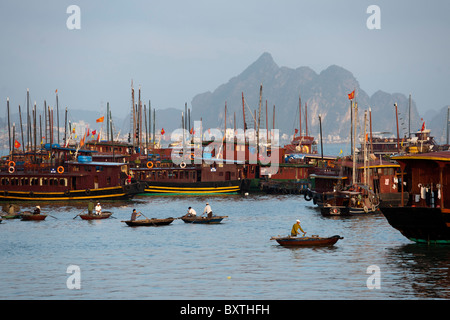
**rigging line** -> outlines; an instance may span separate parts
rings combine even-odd
[[[250,112],[251,115],[254,121],[256,121],[255,116],[254,118],[253,112],[250,108],[245,99],[244,98],[244,102]],[[245,122],[245,119],[244,120]]]

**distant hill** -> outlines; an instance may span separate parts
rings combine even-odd
[[[302,131],[305,132],[305,104],[307,105],[308,127],[309,134],[318,138],[319,130],[319,114],[322,114],[322,128],[324,138],[344,140],[350,136],[350,103],[347,95],[355,89],[359,112],[359,117],[362,124],[364,112],[370,107],[372,111],[372,132],[389,132],[396,136],[396,128],[394,103],[398,104],[400,135],[407,135],[408,124],[409,97],[403,94],[378,91],[370,97],[359,85],[357,80],[350,71],[335,65],[330,66],[318,74],[309,67],[300,67],[295,69],[278,66],[269,53],[264,53],[253,63],[240,74],[219,87],[213,92],[205,92],[194,97],[192,101],[192,112],[195,119],[203,118],[204,127],[223,127],[225,101],[227,105],[227,128],[233,125],[234,113],[236,113],[236,127],[243,128],[242,91],[247,105],[245,113],[259,109],[259,87],[263,86],[261,127],[265,128],[265,104],[267,99],[269,128],[272,127],[273,106],[275,105],[275,126],[283,133],[291,135],[299,128],[299,115],[298,108],[300,95],[302,104]],[[411,131],[415,131],[421,124],[415,103],[413,99],[411,111]]]
[[[408,134],[409,118],[409,95],[379,91],[370,96],[362,89],[354,75],[349,71],[337,65],[331,65],[319,73],[304,65],[294,69],[277,65],[269,53],[263,53],[259,58],[238,75],[218,87],[212,92],[206,92],[196,95],[191,101],[191,124],[196,120],[203,119],[203,128],[224,128],[225,104],[227,104],[227,127],[232,128],[236,117],[236,128],[243,128],[242,92],[245,99],[245,110],[248,126],[254,128],[252,115],[258,114],[260,90],[262,84],[262,113],[260,122],[261,128],[266,128],[266,100],[268,109],[267,120],[269,129],[272,129],[274,105],[275,107],[275,126],[285,137],[292,136],[295,129],[299,129],[299,95],[302,103],[302,130],[305,134],[305,105],[307,105],[308,131],[309,135],[319,138],[319,114],[322,114],[322,129],[325,142],[344,141],[350,137],[350,103],[347,95],[355,89],[361,125],[365,110],[372,109],[372,130],[375,135],[379,132],[388,132],[387,136],[395,136],[397,131],[394,103],[398,104],[400,137]],[[415,101],[412,99],[410,127],[412,132],[419,130],[424,120],[438,143],[446,143],[446,132],[447,106],[438,111],[428,112],[424,117],[419,115]],[[181,118],[182,110],[173,108],[156,110],[156,134],[163,128],[168,133],[181,126]],[[68,118],[72,123],[77,122],[88,124],[92,130],[102,126],[94,121],[102,115],[97,111],[75,110],[70,109]],[[113,112],[113,122],[116,135],[120,130],[122,139],[128,136],[131,126],[130,114],[124,118],[117,118]],[[19,136],[19,118],[17,108],[11,107],[11,124],[16,123],[16,136]],[[60,127],[64,128],[64,110],[60,110]],[[7,126],[7,119],[0,117],[0,124],[3,129]],[[26,123],[24,110],[22,110],[22,122]],[[38,113],[42,113],[43,106],[38,106]],[[166,134],[164,138],[169,139],[171,134]],[[8,134],[1,130],[0,135]],[[107,124],[103,124],[104,130]],[[7,138],[1,138],[7,142]]]

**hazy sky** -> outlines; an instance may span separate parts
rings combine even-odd
[[[136,90],[141,84],[143,101],[151,100],[153,108],[183,108],[197,94],[213,90],[241,72],[264,52],[270,52],[278,65],[293,68],[308,66],[319,73],[333,63],[351,71],[359,82],[362,89],[371,95],[378,90],[411,94],[422,114],[431,109],[439,109],[450,103],[450,0],[418,1],[366,1],[362,0],[342,1],[333,0],[301,1],[297,0],[157,1],[56,1],[0,1],[1,74],[0,83],[1,108],[6,111],[6,98],[10,97],[11,109],[26,105],[26,89],[30,89],[31,98],[41,108],[45,98],[50,105],[55,105],[55,89],[58,89],[60,107],[98,110],[100,115],[106,108],[106,102],[110,102],[113,115],[122,116],[131,108],[130,84],[133,78]],[[372,15],[366,12],[369,5],[378,5],[381,10],[381,30],[369,30],[365,22]],[[65,12],[72,3],[80,7],[80,29],[69,30],[65,23],[71,15]]]

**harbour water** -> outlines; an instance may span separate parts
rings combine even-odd
[[[209,197],[163,197],[139,196],[132,200],[102,202],[103,209],[113,211],[113,217],[105,220],[87,221],[74,217],[86,208],[87,203],[41,203],[42,212],[49,214],[45,221],[35,222],[7,220],[0,224],[0,300],[68,299],[187,300],[223,299],[256,300],[369,300],[449,299],[450,295],[450,280],[448,266],[450,259],[450,247],[419,245],[411,242],[390,226],[382,214],[348,217],[323,217],[314,205],[298,195],[278,195],[253,194]],[[200,225],[186,224],[178,219],[168,226],[156,227],[129,227],[121,220],[128,220],[134,207],[150,218],[181,217],[191,205],[198,213],[202,212],[207,200],[211,204],[214,214],[229,216],[219,225]],[[344,238],[331,247],[313,248],[285,248],[270,240],[272,236],[287,235],[297,219],[301,220],[302,227],[309,235],[330,236],[338,234]],[[78,267],[80,289],[71,287],[70,280],[74,274],[70,266]],[[32,204],[21,205],[22,210],[32,209]]]

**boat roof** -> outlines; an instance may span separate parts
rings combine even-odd
[[[113,162],[95,161],[88,161],[84,162],[74,161],[67,161],[66,163],[70,165],[83,165],[102,166],[120,166],[127,165],[127,163],[119,162]]]
[[[392,159],[397,160],[420,160],[441,161],[446,161],[444,162],[450,161],[450,151],[439,151],[437,152],[432,152],[420,154],[419,154],[397,155],[392,157]]]

